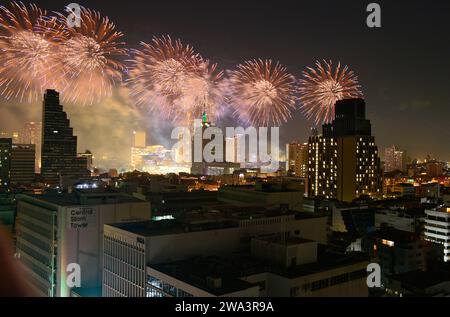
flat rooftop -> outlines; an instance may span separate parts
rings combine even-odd
[[[247,289],[257,285],[239,279],[240,274],[250,274],[267,271],[269,269],[261,264],[256,263],[252,259],[243,257],[237,257],[225,258],[213,256],[207,257],[197,257],[185,260],[174,262],[150,265],[151,268],[177,279],[214,295],[219,296]],[[220,287],[213,287],[207,282],[208,278],[221,278],[221,283]]]
[[[237,228],[237,224],[232,221],[213,221],[199,224],[197,223],[192,224],[175,219],[165,220],[155,221],[151,220],[147,221],[133,222],[109,224],[110,226],[145,237],[160,236],[165,235],[178,234],[190,232],[196,232],[221,229],[233,228]]]
[[[30,194],[23,194],[18,197],[18,200],[26,200],[28,196],[30,199],[51,203],[60,206],[87,205],[112,204],[134,203],[145,202],[145,201],[124,193],[94,190],[90,191],[77,191],[70,193],[48,193],[40,195]]]
[[[418,288],[421,289],[425,289],[444,282],[450,282],[450,271],[443,271],[439,270],[426,272],[421,270],[417,270],[391,276],[391,279],[401,282],[403,288],[413,290]]]
[[[148,267],[209,292],[217,295],[221,295],[249,287],[248,283],[242,285],[240,278],[256,274],[260,274],[266,272],[276,274],[290,279],[313,274],[359,263],[368,263],[367,259],[364,255],[358,254],[349,254],[345,255],[330,253],[321,256],[318,262],[306,264],[288,268],[281,267],[251,255],[242,253],[240,254],[233,254],[228,257],[208,256],[210,257],[196,257],[191,259],[179,261],[148,265]],[[206,280],[209,276],[222,278],[222,283],[223,289],[215,289],[208,287]]]
[[[263,237],[259,238],[255,238],[256,240],[265,241],[270,243],[288,246],[303,244],[305,244],[315,242],[314,240],[307,239],[299,237],[293,237],[283,238],[278,235],[274,235],[276,236]]]

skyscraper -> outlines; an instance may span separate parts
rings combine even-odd
[[[11,157],[11,165],[10,174],[11,184],[15,185],[20,184],[30,184],[34,182],[35,178],[35,144],[12,144]]]
[[[406,167],[406,155],[405,151],[400,150],[394,145],[392,145],[392,146],[385,149],[385,172],[400,171],[405,171]]]
[[[8,138],[0,138],[0,191],[9,191],[10,182],[11,154],[12,143],[12,139]]]
[[[21,144],[34,144],[35,146],[36,159],[35,160],[35,172],[38,173],[40,172],[41,162],[41,153],[42,139],[41,141],[42,133],[42,122],[29,122],[25,124],[25,125],[21,134]]]
[[[54,90],[47,90],[44,96],[42,122],[42,162],[41,175],[44,183],[55,185],[59,183],[61,177],[67,177],[75,179],[89,177],[90,173],[87,168],[87,163],[86,158],[77,158],[77,137],[73,135],[73,130],[70,126],[70,122],[66,114],[63,110],[63,106],[59,102],[59,93]]]
[[[133,134],[133,145],[131,148],[131,168],[134,170],[142,170],[143,166],[143,161],[142,159],[143,153],[146,147],[146,133],[142,131],[134,131]]]
[[[337,199],[343,201],[350,201],[363,195],[374,196],[381,193],[381,170],[377,147],[375,143],[375,139],[371,134],[371,122],[365,118],[365,103],[363,99],[356,98],[338,101],[335,107],[335,118],[332,123],[323,124],[323,132],[322,136],[314,135],[309,138],[309,147],[310,157],[308,171],[308,195],[313,196],[322,196]]]
[[[286,145],[286,162],[287,166],[286,167],[287,171],[294,172],[296,176],[301,177],[307,177],[308,161],[308,145],[309,144],[305,143],[292,142]]]

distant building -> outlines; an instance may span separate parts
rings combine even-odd
[[[385,226],[394,228],[400,230],[410,232],[420,232],[423,227],[423,218],[425,218],[425,213],[423,209],[384,209],[380,210],[375,210],[375,226],[377,230]]]
[[[133,134],[133,147],[142,148],[146,147],[146,132],[142,131],[134,131]]]
[[[11,152],[11,184],[15,185],[22,184],[32,184],[35,180],[35,144],[13,144]]]
[[[416,193],[416,190],[413,184],[409,183],[398,183],[392,186],[392,195],[394,195],[398,197],[414,197]]]
[[[444,267],[432,268],[426,271],[422,270],[417,270],[394,275],[389,277],[386,291],[388,295],[402,297],[446,297],[450,296],[450,267]]]
[[[24,127],[21,135],[21,139],[20,143],[25,144],[35,144],[35,172],[38,173],[40,172],[41,164],[41,159],[42,137],[42,122],[27,122]]]
[[[429,177],[437,177],[442,175],[443,174],[444,164],[440,162],[432,161],[426,163],[426,172]]]
[[[56,185],[60,183],[62,177],[76,179],[89,177],[90,173],[87,167],[86,158],[77,158],[77,137],[73,135],[73,130],[70,126],[70,122],[67,116],[59,102],[59,93],[53,90],[47,90],[44,96],[43,106],[42,141],[42,159],[41,176],[44,182],[51,185]]]
[[[322,196],[326,198],[335,198],[341,201],[350,201],[361,196],[379,196],[382,192],[381,166],[375,139],[371,134],[371,122],[365,118],[365,103],[363,99],[338,100],[335,107],[335,118],[332,123],[323,125],[323,135],[313,134],[309,140],[308,185],[308,196]]]
[[[301,144],[297,142],[292,142],[286,145],[286,170],[293,172],[295,176],[305,178],[307,178],[308,174],[308,143]]]
[[[222,146],[222,149],[215,147],[211,149],[211,155],[215,157],[219,157],[221,161],[206,162],[205,157],[205,148],[210,141],[204,138],[203,139],[204,131],[212,125],[208,120],[206,111],[204,111],[202,115],[202,121],[200,126],[194,126],[194,133],[191,152],[192,158],[191,174],[196,175],[231,175],[235,171],[240,169],[241,165],[240,163],[227,161],[228,157],[237,155],[236,150],[237,139],[232,141],[228,139],[224,139]],[[197,158],[195,154],[198,145],[196,145],[196,135],[201,135],[201,143],[198,149],[201,150],[201,157]],[[227,155],[227,140],[229,145],[232,144],[232,153]]]
[[[384,159],[385,165],[385,172],[401,171],[404,172],[406,171],[406,152],[398,149],[395,145],[392,146],[385,149],[385,161]]]
[[[260,182],[255,185],[257,186],[223,186],[219,188],[218,200],[229,203],[241,205],[262,205],[268,207],[284,207],[287,209],[299,211],[303,211],[304,182],[302,181],[294,182],[286,179],[285,181],[268,183]]]
[[[63,297],[70,296],[70,289],[67,284],[67,266],[71,263],[79,264],[81,269],[81,288],[96,290],[99,297],[102,280],[103,254],[102,236],[104,224],[127,221],[150,219],[150,207],[149,203],[124,194],[95,190],[93,191],[81,191],[68,194],[17,195],[17,239],[16,250],[22,263],[31,288],[37,296]]]
[[[80,158],[85,158],[86,160],[87,165],[86,166],[88,170],[92,172],[94,167],[93,165],[93,161],[94,157],[91,151],[87,150],[83,153],[79,153],[78,156]]]
[[[1,138],[0,141],[0,191],[9,191],[10,185],[10,181],[11,159],[12,139],[8,138]]]
[[[335,232],[347,233],[358,236],[366,234],[368,232],[373,231],[374,227],[374,210],[366,205],[362,205],[350,203],[345,203],[339,202],[332,205],[331,230]]]
[[[381,276],[382,282],[385,288],[388,276],[416,270],[426,270],[428,263],[432,262],[436,256],[438,250],[430,242],[423,240],[419,234],[399,230],[392,228],[383,228],[366,237],[367,248],[374,259],[376,258],[381,267]]]

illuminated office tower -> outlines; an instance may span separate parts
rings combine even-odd
[[[61,182],[61,177],[75,179],[86,178],[90,176],[89,170],[88,172],[86,158],[77,158],[77,137],[73,135],[73,129],[70,125],[70,121],[59,102],[59,93],[54,90],[47,90],[44,96],[42,123],[42,162],[41,175],[44,183],[55,185]]]
[[[378,196],[381,192],[381,169],[377,146],[375,144],[375,139],[371,134],[371,122],[365,118],[365,103],[363,99],[349,99],[336,102],[335,109],[335,118],[332,123],[323,124],[323,135],[310,136],[309,145],[310,160],[308,162],[308,195],[313,196],[320,196],[337,199],[343,201],[350,201],[361,196]]]
[[[307,177],[308,161],[308,143],[303,143],[303,144],[296,142],[292,142],[286,145],[286,162],[287,166],[286,167],[287,171],[293,172],[296,176],[301,177]]]
[[[406,167],[406,152],[398,149],[395,145],[392,146],[385,149],[385,172],[400,171],[405,171]]]
[[[146,133],[142,131],[134,131],[133,134],[134,137],[133,142],[133,147],[143,148],[146,147]]]
[[[327,198],[336,198],[337,192],[337,145],[334,139],[330,138],[326,138],[322,135],[318,135],[317,130],[313,130],[313,135],[309,138],[308,147],[308,172],[307,170],[308,180],[307,184],[308,188],[307,193],[309,197],[316,196],[321,196]]]
[[[41,155],[42,139],[41,141],[42,135],[42,122],[27,122],[24,127],[20,139],[22,144],[35,144],[35,172],[38,173],[40,172],[41,162]]]

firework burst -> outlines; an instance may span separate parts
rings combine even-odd
[[[141,43],[143,50],[136,50],[130,71],[129,85],[137,104],[146,107],[152,112],[175,123],[189,123],[194,118],[200,116],[204,106],[208,107],[208,111],[213,116],[217,115],[218,103],[221,95],[219,85],[223,73],[217,70],[215,65],[203,60],[200,55],[195,53],[191,46],[182,44],[180,40],[173,41],[168,35],[160,38],[154,38],[151,44]]]
[[[8,6],[0,6],[0,94],[7,99],[14,98],[31,102],[41,97],[44,90],[49,87],[60,89],[64,86],[63,72],[60,61],[59,43],[65,40],[68,34],[56,18],[48,18],[45,11],[32,4],[28,7],[21,3],[11,2]]]
[[[208,116],[212,121],[216,121],[223,112],[224,98],[222,82],[223,72],[217,69],[217,64],[212,64],[208,61],[203,61],[194,68],[191,68],[186,77],[184,82],[181,86],[181,93],[180,98],[176,99],[174,103],[177,114],[177,122],[191,123],[193,119],[200,118],[203,111],[207,110]]]
[[[124,47],[125,43],[121,41],[123,34],[117,31],[113,22],[107,17],[102,17],[99,12],[89,10],[85,8],[81,8],[81,22],[79,27],[66,28],[69,34],[69,38],[61,44],[62,62],[67,80],[70,84],[63,90],[64,94],[64,99],[77,103],[85,104],[92,104],[112,94],[112,88],[117,84],[122,82],[124,72],[126,71],[126,67],[122,59],[128,55],[127,51]],[[66,17],[58,13],[60,22],[66,21]]]
[[[343,99],[362,97],[362,92],[361,92],[357,77],[347,66],[341,66],[340,61],[334,69],[332,62],[323,61],[323,64],[317,60],[315,68],[308,67],[303,73],[303,77],[300,81],[300,85],[299,90],[300,94],[301,108],[308,119],[314,118],[316,125],[322,122],[329,122],[333,120],[334,116],[334,108],[336,101]]]
[[[231,105],[234,110],[234,116],[243,122],[247,124],[266,126],[273,124],[279,125],[287,121],[291,116],[291,111],[295,109],[295,92],[296,92],[294,76],[286,72],[286,68],[280,65],[278,61],[274,66],[271,60],[252,60],[238,66],[236,70],[230,72],[227,82],[227,92]]]

